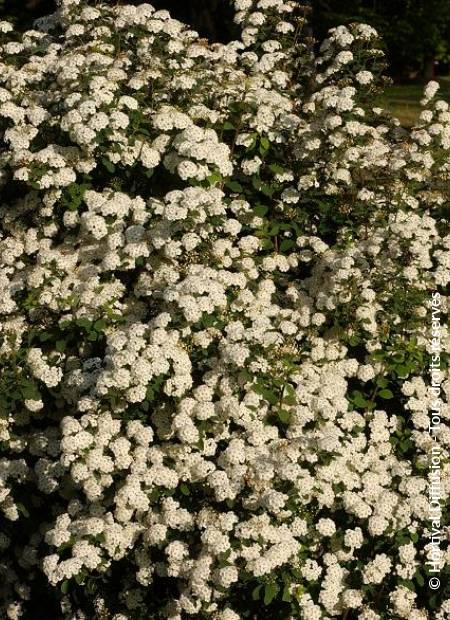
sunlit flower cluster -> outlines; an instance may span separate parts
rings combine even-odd
[[[242,29],[240,41],[211,45],[186,26],[148,4],[133,6],[61,0],[59,10],[22,35],[0,21],[0,294],[0,490],[1,612],[7,619],[31,618],[36,604],[45,605],[49,617],[70,620],[270,619],[446,620],[450,602],[445,593],[428,600],[425,567],[429,537],[427,460],[434,442],[428,430],[430,398],[427,388],[430,291],[439,290],[444,323],[450,274],[450,107],[436,97],[437,83],[425,87],[422,115],[410,133],[372,101],[384,78],[376,30],[362,23],[333,29],[317,52],[309,41],[305,11],[295,0],[235,0],[236,22]],[[450,493],[450,377],[447,367],[450,338],[443,332],[442,434],[442,492]],[[441,575],[449,573],[450,555],[443,541]]]

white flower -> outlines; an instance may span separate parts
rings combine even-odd
[[[366,85],[372,82],[374,78],[373,74],[369,71],[361,71],[356,74],[356,79],[360,84],[365,85]]]
[[[429,100],[433,98],[439,89],[439,83],[435,81],[429,81],[424,90],[424,95],[425,99]]]

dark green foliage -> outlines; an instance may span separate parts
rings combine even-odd
[[[325,36],[328,29],[339,24],[347,24],[353,21],[369,23],[379,31],[386,46],[389,64],[394,75],[407,77],[418,72],[427,79],[432,78],[434,61],[441,61],[443,70],[447,70],[450,57],[450,3],[446,0],[312,0],[314,33],[319,40]]]

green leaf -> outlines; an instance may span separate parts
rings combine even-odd
[[[260,593],[263,586],[263,584],[258,584],[260,585],[256,586],[252,592],[252,600],[257,601],[255,600],[259,600],[260,596]]]
[[[35,400],[39,400],[41,396],[39,391],[35,385],[33,384],[26,384],[21,386],[21,393],[23,398],[26,399]]]
[[[243,191],[243,187],[242,186],[239,182],[235,181],[227,181],[225,184],[225,186],[233,192],[234,192],[238,193]]]
[[[295,405],[297,404],[297,400],[295,396],[291,395],[288,395],[283,397],[283,403],[289,405]]]
[[[240,380],[247,382],[252,381],[253,377],[252,373],[245,369],[244,369],[240,372],[239,376]]]
[[[183,483],[180,486],[180,490],[183,495],[185,496],[189,496],[190,494],[190,490],[187,484]]]
[[[261,187],[262,182],[259,176],[256,176],[252,177],[252,184],[255,190],[259,191]]]
[[[352,401],[355,407],[359,408],[363,408],[367,407],[368,403],[368,402],[365,398],[361,392],[355,391],[352,397]]]
[[[214,315],[210,315],[205,313],[205,314],[202,318],[202,323],[203,327],[207,328],[212,327],[215,323],[215,319]]]
[[[393,355],[392,358],[395,362],[403,362],[405,357],[405,353],[403,352],[398,352]]]
[[[290,586],[287,584],[286,584],[283,590],[282,599],[283,602],[291,602],[292,598],[292,596],[290,590]]]
[[[226,121],[223,126],[223,129],[227,131],[230,130],[234,130],[235,128],[235,127],[231,122],[227,121]]]
[[[384,399],[390,399],[394,396],[391,390],[387,389],[384,389],[379,392],[379,396]]]
[[[282,410],[282,409],[278,411],[278,416],[282,423],[287,424],[290,422],[291,416],[290,412],[285,410]]]
[[[105,168],[112,174],[114,173],[116,168],[114,164],[110,160],[105,157],[104,156],[101,160],[102,163]]]
[[[400,581],[401,585],[410,590],[414,592],[415,592],[415,587],[414,583],[410,580],[403,579],[401,580]]]
[[[274,188],[273,188],[269,185],[265,183],[264,183],[260,185],[260,190],[265,196],[272,197],[274,193]]]
[[[397,374],[400,378],[407,378],[410,373],[411,368],[407,365],[398,365],[395,370]]]
[[[378,377],[376,381],[376,385],[381,388],[385,388],[388,386],[389,382],[385,377]]]
[[[63,581],[60,588],[62,593],[65,594],[69,591],[69,582],[70,581],[67,580]]]
[[[253,210],[255,215],[259,217],[264,217],[267,213],[269,209],[268,205],[264,205],[259,203],[254,206]]]
[[[415,575],[415,577],[417,584],[421,587],[423,587],[425,583],[424,577],[423,577],[419,571],[417,571]]]
[[[279,165],[274,163],[269,166],[269,169],[275,174],[281,174],[285,172],[285,169]]]
[[[400,442],[400,447],[403,452],[407,452],[412,446],[412,444],[409,438],[407,438]]]
[[[279,223],[275,223],[271,228],[269,231],[269,236],[275,236],[279,233],[280,229],[280,225]]]
[[[26,507],[21,503],[20,502],[16,504],[18,510],[24,517],[29,518],[30,516],[30,514]]]
[[[290,383],[286,383],[284,387],[287,394],[295,398],[296,394],[295,388]]]
[[[55,347],[58,352],[63,352],[66,348],[66,341],[64,340],[60,340],[56,341]]]
[[[85,574],[84,576],[83,572],[78,573],[80,574],[75,575],[75,580],[78,585],[82,585],[83,584],[85,579]]]
[[[270,148],[270,144],[269,140],[265,137],[262,137],[260,140],[260,150],[261,154],[265,154],[269,149]]]
[[[266,605],[270,605],[270,604],[276,596],[279,591],[279,586],[275,583],[268,583],[270,584],[266,584],[264,592],[264,604]]]
[[[215,185],[223,180],[223,178],[220,172],[218,171],[214,171],[211,175],[207,177],[207,180],[210,186],[214,186]]]
[[[90,327],[91,323],[90,319],[82,317],[82,318],[77,319],[76,324],[81,327],[85,329],[87,329]]]
[[[278,396],[271,390],[263,386],[257,385],[253,387],[254,391],[262,396],[272,405],[274,405],[278,403]]]
[[[283,252],[284,252],[292,248],[295,244],[295,242],[294,241],[290,239],[285,239],[287,240],[282,241],[280,245],[280,251]]]
[[[439,600],[437,596],[438,595],[434,595],[429,598],[429,605],[431,609],[435,609],[437,608],[439,604]]]

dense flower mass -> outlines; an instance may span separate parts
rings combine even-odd
[[[235,0],[236,20],[242,31],[240,41],[211,45],[183,24],[149,5],[90,5],[84,0],[62,0],[57,12],[21,35],[7,22],[0,22],[0,368],[0,464],[1,560],[0,613],[7,619],[127,620],[242,619],[444,620],[450,617],[450,596],[444,587],[430,597],[425,569],[430,537],[428,509],[428,460],[434,441],[428,430],[429,299],[435,290],[447,315],[450,274],[450,105],[436,98],[436,83],[426,86],[420,120],[411,133],[372,102],[382,83],[383,60],[373,28],[360,24],[334,28],[317,53],[305,30],[307,11],[292,0]],[[450,338],[442,341],[441,479],[444,496],[450,492],[450,373],[447,366]],[[449,575],[450,552],[442,540],[441,579]],[[444,537],[450,531],[442,514]]]

